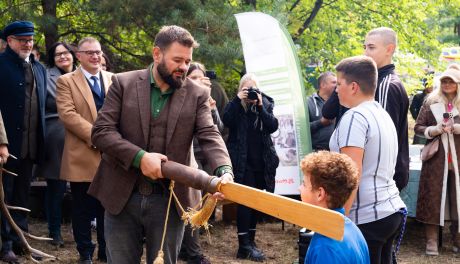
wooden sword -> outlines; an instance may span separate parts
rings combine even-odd
[[[214,176],[210,176],[204,171],[196,169],[172,161],[162,162],[162,173],[164,177],[185,185],[211,193],[220,192],[224,194],[226,199],[251,208],[299,226],[303,227],[339,241],[343,239],[344,231],[344,216],[337,212],[271,193],[236,183],[231,183],[221,184],[220,179]]]

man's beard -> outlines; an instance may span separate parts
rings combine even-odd
[[[18,55],[20,58],[25,60],[27,58],[31,55],[31,51],[24,51],[20,50],[18,54]]]
[[[166,65],[163,60],[159,65],[158,64],[157,70],[160,76],[169,86],[173,88],[178,89],[181,87],[184,82],[186,78],[186,76],[185,72],[179,69],[174,70],[172,73],[169,73],[167,69]],[[172,75],[176,72],[181,72],[183,76],[179,77],[175,77]]]

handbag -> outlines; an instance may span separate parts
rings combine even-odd
[[[430,142],[424,146],[421,152],[421,159],[422,161],[426,161],[432,158],[438,150],[439,148],[439,144],[440,138],[439,136],[435,138]]]

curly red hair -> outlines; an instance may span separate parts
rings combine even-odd
[[[315,190],[322,187],[328,195],[327,204],[329,208],[333,209],[342,207],[358,184],[358,170],[355,164],[351,158],[344,154],[325,151],[319,151],[305,156],[301,162],[301,168],[304,175],[309,175],[312,188]]]

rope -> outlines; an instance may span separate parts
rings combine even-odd
[[[216,201],[212,199],[205,200],[211,195],[209,193],[203,196],[199,203],[193,208],[189,208],[188,213],[184,210],[179,200],[174,191],[174,181],[171,181],[169,187],[170,193],[164,226],[160,248],[156,257],[153,264],[164,264],[164,254],[163,249],[167,228],[167,226],[172,199],[173,198],[182,212],[182,220],[184,220],[186,224],[190,224],[193,230],[202,226],[208,231],[209,225],[207,221],[215,207]],[[204,199],[206,202],[199,211],[195,210],[203,203]],[[209,238],[209,232],[208,235]]]
[[[186,212],[183,208],[172,188],[170,188],[171,195],[173,196],[183,215],[187,214],[186,213]],[[172,180],[171,182],[173,182]],[[174,185],[173,186],[174,188]]]
[[[196,210],[197,209],[199,208],[197,207],[200,207],[206,198],[210,196],[209,192],[208,194],[207,192],[201,199],[199,203],[194,207],[192,208]]]
[[[173,195],[174,181],[171,181],[169,186],[170,192],[166,214],[164,225],[164,229],[163,231],[162,238],[159,251],[158,250],[158,254],[154,262],[154,264],[159,264],[164,263],[164,259],[163,258],[164,254],[162,249],[163,249],[166,233],[167,229],[167,225],[169,217],[170,208]]]
[[[171,204],[173,192],[174,185],[174,181],[171,181],[169,188],[170,190],[170,196],[168,201],[168,205],[166,215],[164,226],[164,227],[161,244],[160,248],[162,249],[163,247],[166,233],[168,220],[169,219],[169,215]]]
[[[396,256],[399,251],[400,246],[402,241],[405,230],[407,218],[407,214],[408,214],[406,207],[401,209],[397,212],[400,213],[403,215],[403,220],[399,235],[396,244],[392,253],[392,263],[396,264],[397,262]]]

